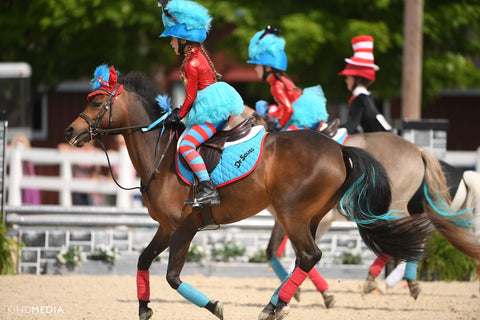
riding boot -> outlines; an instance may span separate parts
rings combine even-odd
[[[196,194],[196,199],[190,199],[185,202],[186,205],[199,206],[203,206],[208,205],[206,206],[220,205],[220,197],[217,191],[215,186],[211,180],[204,181],[199,181],[199,191],[197,195]]]

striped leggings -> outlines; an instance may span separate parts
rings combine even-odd
[[[227,121],[222,121],[216,124],[209,123],[197,124],[185,130],[188,130],[183,140],[180,142],[179,151],[197,177],[199,181],[206,181],[210,180],[204,161],[196,149],[203,143],[213,136],[217,132],[218,128],[221,128]]]

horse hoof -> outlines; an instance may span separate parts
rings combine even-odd
[[[417,300],[417,299],[421,291],[421,288],[418,282],[412,281],[413,282],[408,282],[408,284],[410,292],[410,296],[411,296],[415,299],[413,300]]]
[[[275,312],[275,320],[281,320],[285,319],[289,312],[289,308],[290,309],[288,305],[286,305],[280,308],[277,308]]]
[[[275,306],[270,302],[262,311],[259,316],[258,320],[275,320]]]
[[[294,295],[295,300],[298,302],[300,302],[301,289],[299,288],[298,288]]]
[[[148,307],[148,311],[144,312],[139,315],[139,320],[147,320],[151,318],[153,314],[153,310],[149,308]]]
[[[215,304],[215,306],[214,315],[218,318],[222,320],[224,319],[223,316],[223,303],[218,301]]]
[[[326,294],[323,296],[324,300],[325,306],[327,309],[332,308],[335,304],[335,299],[333,295]]]
[[[366,280],[363,287],[363,292],[364,294],[368,294],[375,290],[377,287],[375,280]]]

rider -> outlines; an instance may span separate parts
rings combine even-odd
[[[346,77],[345,78],[347,89],[352,92],[352,96],[349,101],[348,121],[340,126],[346,128],[349,134],[356,133],[360,125],[363,132],[386,131],[391,131],[391,126],[378,111],[375,105],[370,91],[366,90],[375,80],[375,74],[379,67],[374,64],[373,48],[374,38],[368,35],[361,35],[353,38],[351,41],[354,52],[354,56],[349,59],[346,57],[347,66],[338,74]]]
[[[296,130],[303,129],[311,129],[316,130],[328,121],[328,115],[326,108],[326,99],[320,85],[304,89],[303,93],[285,73],[287,66],[287,57],[284,50],[285,40],[279,37],[279,30],[271,26],[267,26],[264,30],[257,32],[250,41],[249,54],[250,60],[246,63],[256,64],[255,70],[259,78],[269,83],[271,87],[271,93],[278,105],[270,105],[266,102],[261,100],[256,103],[256,109],[262,115],[272,119],[276,122],[276,129]],[[327,308],[331,308],[335,303],[334,296],[329,293],[328,284],[315,267],[307,274],[322,295]],[[273,257],[268,262],[276,274],[283,282],[289,275],[277,257]]]
[[[199,181],[199,191],[195,200],[191,199],[184,202],[188,205],[215,205],[220,204],[220,197],[208,173],[202,158],[196,149],[215,134],[217,130],[227,124],[231,116],[240,114],[244,107],[243,100],[235,89],[226,83],[218,81],[221,76],[216,70],[210,58],[203,45],[210,27],[211,19],[207,9],[195,2],[183,0],[173,0],[164,5],[162,19],[166,28],[160,37],[171,37],[170,43],[176,54],[184,56],[180,69],[180,76],[186,86],[186,97],[180,108],[174,109],[165,121],[169,123],[178,123],[183,118],[186,128],[186,135],[180,143],[179,150]]]
[[[267,26],[264,30],[257,32],[250,41],[249,50],[249,54],[250,60],[246,63],[256,64],[255,70],[260,79],[269,83],[271,87],[271,94],[278,105],[270,105],[266,102],[261,100],[256,103],[256,109],[262,116],[266,114],[277,122],[277,129],[283,128],[288,130],[301,129],[316,129],[328,120],[328,114],[325,107],[326,101],[324,94],[320,85],[304,89],[303,91],[295,85],[285,72],[287,68],[287,57],[284,50],[285,44],[285,40],[279,37],[279,30],[271,26]]]

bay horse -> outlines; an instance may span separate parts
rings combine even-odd
[[[389,181],[382,165],[369,154],[358,148],[343,146],[315,131],[297,131],[265,134],[262,153],[255,170],[242,179],[219,188],[221,204],[211,208],[214,220],[219,224],[229,224],[252,216],[269,206],[274,207],[276,220],[280,223],[291,241],[296,253],[296,270],[275,292],[270,301],[260,314],[259,319],[285,319],[289,310],[288,303],[309,272],[320,259],[322,254],[315,242],[314,237],[319,221],[338,203],[340,212],[356,222],[363,240],[377,254],[383,253],[409,261],[416,261],[421,257],[423,243],[431,233],[427,219],[413,219],[389,211],[391,196]],[[139,256],[137,267],[137,296],[139,300],[139,319],[149,319],[153,312],[148,306],[150,298],[149,277],[148,271],[154,258],[169,247],[169,257],[166,276],[168,284],[187,300],[223,319],[223,306],[220,301],[212,300],[179,278],[193,237],[205,225],[200,210],[185,206],[183,201],[191,196],[192,188],[179,178],[175,166],[175,160],[178,128],[166,126],[162,120],[152,130],[143,130],[160,118],[161,112],[155,100],[160,90],[138,73],[131,73],[126,76],[109,80],[108,88],[104,88],[89,95],[85,109],[65,130],[65,137],[72,146],[81,147],[87,142],[108,135],[119,134],[123,135],[130,158],[141,180],[141,190],[144,202],[152,219],[159,223],[158,229],[150,243]]]
[[[473,259],[480,265],[480,244],[471,228],[471,224],[464,224],[460,222],[469,220],[475,213],[474,209],[480,200],[480,177],[476,172],[468,171],[462,172],[443,162],[439,161],[429,152],[392,133],[382,132],[362,133],[350,135],[346,141],[345,145],[362,148],[370,153],[384,166],[391,181],[393,202],[396,209],[410,213],[414,220],[418,217],[427,217],[442,236],[458,250]],[[281,225],[275,222],[266,252],[268,262],[278,255],[278,250],[285,238],[285,234]],[[335,208],[320,221],[316,234],[317,244],[334,221],[343,217]],[[411,296],[416,299],[420,291],[418,284],[413,280],[407,279]],[[369,293],[376,288],[375,280],[370,276],[370,272],[363,289],[364,293]],[[443,204],[448,204],[451,209],[445,208]],[[426,195],[432,200],[427,202]],[[272,214],[273,208],[268,209]],[[463,213],[458,216],[457,212]]]

